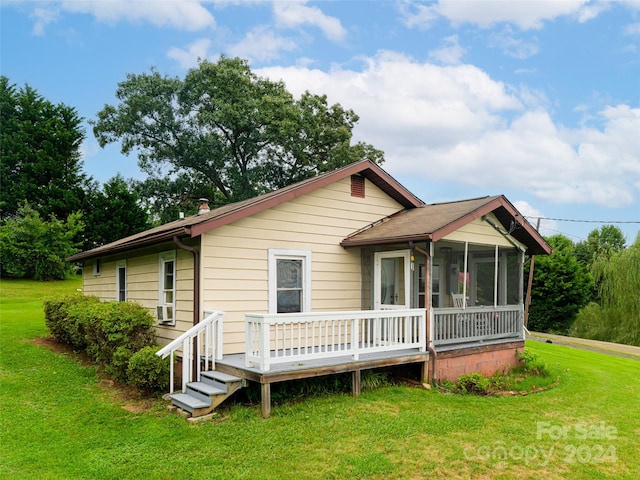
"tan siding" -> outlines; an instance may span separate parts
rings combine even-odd
[[[312,279],[312,294],[311,307],[313,311],[356,310],[361,308],[361,263],[359,250],[345,250],[339,244],[346,236],[371,223],[400,210],[403,207],[367,180],[365,199],[350,196],[350,179],[348,178],[281,205],[204,234],[202,239],[203,309],[224,310],[225,353],[244,352],[244,314],[248,312],[268,313],[268,250],[273,248],[311,251]]]
[[[470,243],[495,246],[494,245],[509,247],[514,246],[505,237],[486,221],[481,219],[477,219],[454,232],[444,237],[443,240],[448,240],[462,242],[468,241]],[[489,214],[493,222],[500,226],[499,222],[493,214]]]
[[[127,277],[127,297],[128,301],[136,302],[149,309],[155,319],[159,298],[159,254],[154,252],[147,254],[142,253],[134,257],[123,257],[103,262],[100,276],[93,276],[93,264],[88,261],[83,270],[83,289],[85,295],[96,295],[103,301],[112,301],[116,299],[116,261],[126,259]],[[192,304],[193,300],[193,258],[191,253],[181,250],[177,250],[176,263],[176,326],[165,326],[157,325],[156,329],[159,343],[164,344],[178,336],[192,326],[193,320]]]

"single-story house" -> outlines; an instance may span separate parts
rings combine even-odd
[[[551,253],[551,247],[503,195],[426,205],[375,163],[364,160],[263,195],[210,210],[203,200],[199,213],[70,257],[69,261],[83,264],[83,294],[99,296],[102,300],[135,301],[149,308],[157,319],[158,342],[165,346],[158,354],[182,359],[182,393],[173,393],[173,369],[171,387],[174,403],[195,416],[211,411],[216,396],[222,399],[244,382],[254,381],[262,384],[263,416],[269,416],[271,382],[353,371],[354,395],[359,392],[360,370],[417,362],[422,368],[422,380],[451,379],[475,371],[489,375],[517,364],[517,350],[524,347],[523,318],[523,268],[525,256]]]

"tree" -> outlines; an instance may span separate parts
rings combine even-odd
[[[579,313],[571,331],[572,335],[580,337],[640,346],[640,235],[638,235],[634,244],[627,249],[615,252],[608,257],[597,257],[592,266],[592,271],[598,287],[601,304],[593,302],[588,305]]]
[[[123,154],[137,150],[140,168],[150,176],[138,190],[149,193],[156,188],[164,188],[178,196],[172,203],[180,208],[203,195],[218,204],[245,199],[352,162],[368,155],[372,161],[383,162],[383,153],[364,142],[351,146],[352,130],[359,117],[353,112],[338,105],[328,106],[326,97],[306,93],[297,102],[283,84],[256,76],[244,59],[221,57],[215,64],[203,60],[198,67],[189,71],[183,80],[162,76],[154,70],[147,74],[130,74],[119,84],[115,95],[120,102],[117,106],[105,105],[92,127],[101,146],[120,140]],[[157,198],[162,197],[162,191],[156,190]]]
[[[45,218],[52,214],[59,218],[66,218],[72,213],[81,209],[88,179],[81,171],[80,146],[84,138],[84,132],[81,126],[81,119],[74,108],[61,104],[56,105],[46,100],[28,85],[19,90],[3,75],[0,79],[0,119],[2,127],[0,133],[0,174],[3,182],[0,191],[0,220],[14,216],[25,200]]]
[[[573,241],[562,235],[555,235],[546,239],[554,250],[551,255],[536,257],[535,269],[534,273],[528,326],[530,330],[565,334],[568,331],[580,309],[588,303],[593,287],[593,282],[591,276],[584,266],[576,259]]]
[[[5,224],[0,227],[0,274],[4,277],[24,278],[42,280],[64,279],[72,272],[73,266],[64,260],[78,251],[76,239],[83,227],[80,213],[74,213],[68,216],[66,221],[59,220],[52,216],[49,221],[45,221],[41,218],[39,213],[28,204],[24,204],[18,211],[16,216],[7,220]]]
[[[614,225],[604,225],[599,229],[595,229],[588,234],[587,240],[578,242],[575,247],[576,257],[589,268],[598,257],[603,255],[608,257],[617,252],[624,250],[626,245],[626,241],[623,233],[620,228]]]
[[[95,184],[93,189],[88,195],[88,204],[85,210],[85,227],[83,249],[90,249],[145,230],[151,227],[147,213],[138,195],[122,176],[117,175],[104,184],[100,191]]]

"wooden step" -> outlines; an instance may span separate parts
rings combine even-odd
[[[206,371],[201,373],[201,382],[208,383],[214,386],[221,387],[223,386],[229,390],[229,385],[237,383],[241,383],[242,379],[238,377],[228,374],[213,370],[215,371]]]
[[[196,416],[202,413],[203,410],[209,409],[211,405],[211,401],[205,401],[201,399],[188,394],[183,393],[171,394],[170,396],[173,405],[192,414],[192,416]]]

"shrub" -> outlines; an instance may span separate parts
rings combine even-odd
[[[543,377],[549,376],[549,372],[545,364],[534,354],[529,350],[526,349],[521,352],[517,352],[520,358],[521,366],[516,368],[515,371],[520,371],[526,373],[530,375],[535,375]]]
[[[128,384],[128,371],[130,361],[137,352],[155,343],[154,319],[147,309],[138,304],[130,302],[102,302],[96,297],[77,295],[71,295],[48,300],[44,304],[46,323],[50,330],[60,341],[72,345],[75,349],[86,352],[90,358],[104,366],[106,372],[112,375],[118,381]],[[139,371],[137,382],[141,383]]]
[[[170,367],[168,358],[162,359],[155,354],[160,347],[156,346],[147,346],[131,355],[126,372],[127,382],[130,385],[148,393],[152,393],[165,390],[169,382],[169,369]]]
[[[465,393],[486,394],[488,390],[489,384],[489,379],[485,377],[480,373],[468,373],[460,376],[457,381],[456,384],[458,388],[461,393]]]
[[[100,308],[95,321],[88,322],[86,329],[87,352],[95,361],[105,364],[108,373],[112,374],[119,380],[124,381],[129,358],[134,352],[154,343],[154,319],[147,309],[138,304],[130,302],[108,302],[99,304]]]
[[[99,304],[99,299],[94,296],[85,296],[78,294],[73,294],[49,299],[44,301],[45,322],[51,333],[60,341],[68,344],[79,350],[84,350],[87,345],[84,333],[86,320],[90,316],[85,313],[90,308]]]

